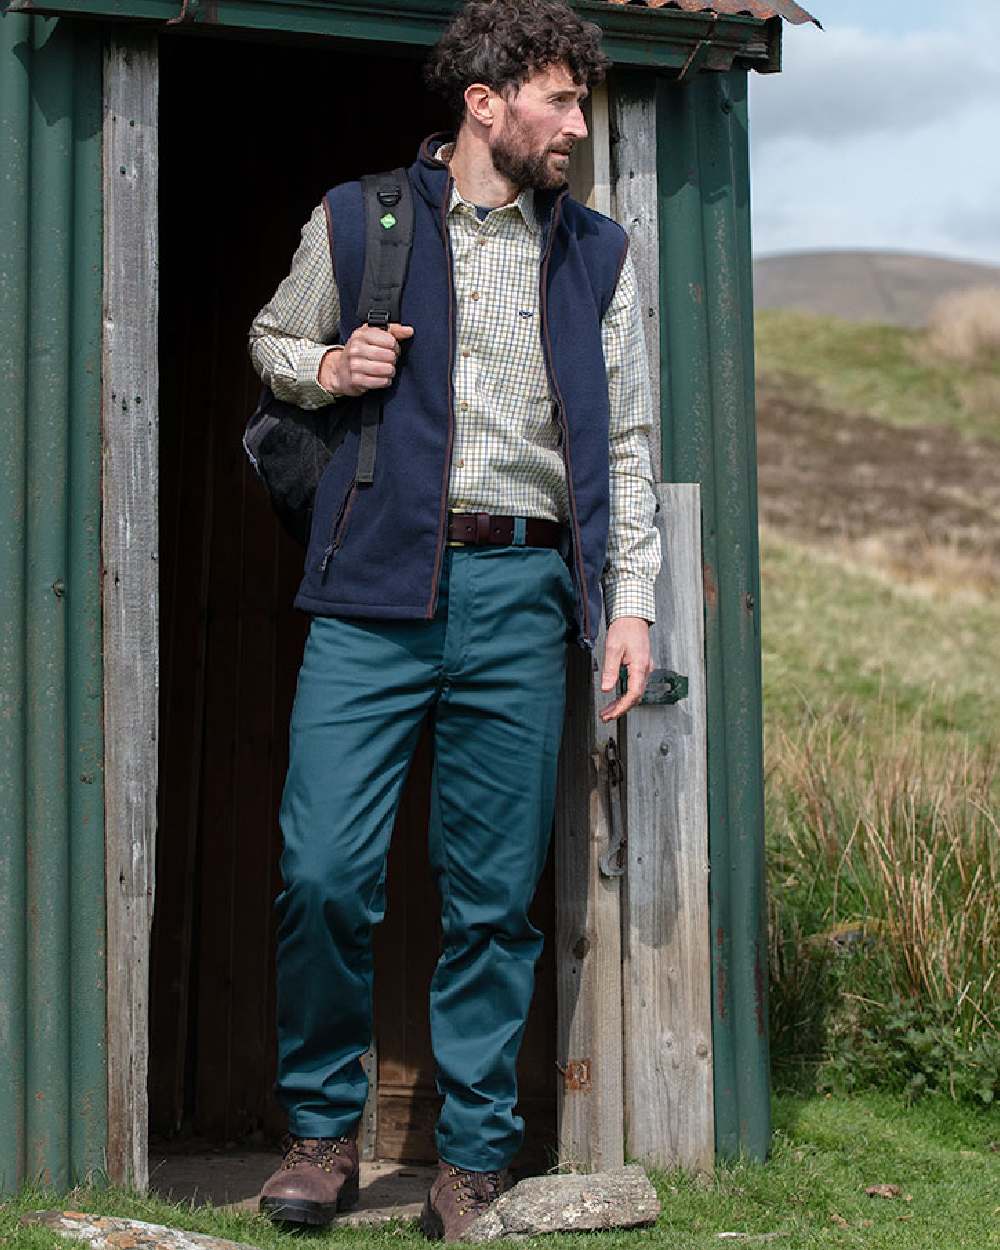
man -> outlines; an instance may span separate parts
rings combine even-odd
[[[628,689],[601,712],[608,721],[640,699],[651,666],[648,634],[659,555],[648,447],[650,396],[635,276],[622,229],[564,194],[569,154],[587,132],[580,104],[605,71],[599,31],[559,0],[469,0],[431,56],[427,78],[455,110],[458,136],[427,139],[410,171],[416,225],[400,324],[374,329],[357,320],[365,240],[360,184],[333,188],[307,223],[291,270],[250,331],[253,364],[278,397],[308,408],[342,405],[344,437],[320,482],[298,606],[313,614],[292,716],[290,764],[282,805],[284,889],[278,899],[278,1092],[290,1118],[284,1162],[262,1191],[261,1207],[282,1220],[322,1224],[358,1196],[356,1130],[368,1088],[360,1060],[371,1041],[371,929],[382,918],[385,858],[399,796],[422,721],[432,721],[435,753],[429,847],[442,902],[443,948],[430,991],[431,1028],[442,1108],[436,1135],[441,1164],[422,1216],[425,1233],[454,1240],[498,1195],[523,1136],[514,1074],[542,939],[527,917],[551,836],[568,641],[594,646],[602,591],[608,622],[601,688],[611,691],[624,664]],[[376,387],[385,393],[374,483],[358,483],[359,397]]]

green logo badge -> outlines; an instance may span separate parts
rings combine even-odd
[[[397,223],[397,218],[390,212],[388,212],[380,218],[380,223],[385,230],[391,230]]]

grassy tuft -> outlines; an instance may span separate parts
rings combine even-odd
[[[892,424],[908,426],[939,426],[1000,440],[1000,415],[995,402],[1000,370],[1000,354],[980,356],[972,363],[943,357],[936,339],[933,346],[926,332],[872,323],[857,323],[789,311],[765,310],[757,315],[756,344],[758,372],[772,384],[813,396],[830,409],[864,414]]]
[[[870,1093],[849,1098],[782,1094],[773,1101],[775,1133],[771,1160],[765,1165],[741,1161],[720,1165],[711,1179],[670,1172],[653,1175],[663,1210],[654,1229],[540,1237],[521,1243],[542,1250],[710,1250],[724,1245],[761,1244],[796,1250],[828,1250],[862,1246],[869,1250],[989,1250],[1000,1246],[1000,1153],[994,1148],[1000,1133],[997,1115],[930,1097],[910,1108],[900,1097]],[[428,1245],[412,1222],[399,1222],[382,1228],[321,1230],[304,1236],[283,1233],[258,1217],[216,1209],[175,1206],[119,1191],[94,1189],[64,1195],[27,1191],[0,1207],[0,1243],[17,1250],[66,1250],[67,1244],[47,1230],[22,1228],[19,1215],[34,1208],[74,1208],[102,1214],[121,1214],[242,1241],[269,1250],[290,1250],[294,1245],[366,1250]],[[898,1185],[901,1196],[892,1200],[868,1198],[865,1188],[880,1184]]]
[[[835,949],[853,944],[886,952],[884,963],[889,989],[899,997],[954,1011],[953,1022],[969,1038],[982,1029],[1000,1031],[1000,842],[994,801],[1000,790],[1000,761],[990,748],[957,750],[926,734],[919,718],[890,732],[876,747],[843,728],[843,719],[829,715],[804,722],[798,735],[783,729],[769,738],[768,783],[773,878],[778,899],[804,899],[804,909]]]
[[[927,342],[932,352],[943,361],[967,365],[1000,365],[1000,287],[985,287],[951,293],[941,298],[931,311],[928,323]]]

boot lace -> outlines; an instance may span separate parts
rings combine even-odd
[[[499,1172],[470,1172],[451,1166],[447,1175],[452,1179],[451,1188],[458,1194],[458,1200],[463,1204],[459,1208],[459,1215],[473,1214],[478,1215],[485,1211],[501,1193],[501,1180]]]
[[[333,1157],[341,1154],[341,1147],[349,1143],[349,1138],[345,1136],[334,1138],[303,1138],[288,1134],[283,1140],[284,1157],[281,1168],[289,1170],[300,1164],[311,1164],[331,1173]]]

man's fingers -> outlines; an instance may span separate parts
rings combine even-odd
[[[365,325],[358,328],[351,336],[345,351],[347,374],[346,382],[348,391],[362,393],[366,390],[389,387],[395,377],[401,342],[413,336],[414,327],[391,323],[387,330]]]
[[[361,359],[378,359],[395,363],[399,353],[399,345],[395,339],[381,331],[371,331],[371,336],[358,336],[352,343],[349,350],[352,355]]]
[[[624,660],[628,675],[626,692],[620,697],[601,711],[600,716],[604,722],[621,717],[641,701],[653,669],[651,662],[641,664]],[[602,683],[602,689],[606,690],[611,688]]]
[[[601,719],[606,722],[619,717],[635,706],[641,698],[646,684],[645,679],[640,679],[638,666],[632,665],[628,667],[628,678],[626,692],[600,712]]]
[[[612,690],[617,680],[624,653],[624,647],[620,645],[614,646],[606,645],[601,682],[601,688],[604,693]]]

